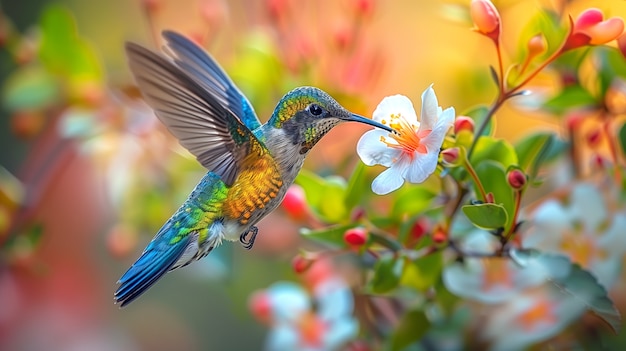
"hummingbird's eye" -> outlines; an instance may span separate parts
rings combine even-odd
[[[308,110],[312,115],[316,116],[320,116],[323,112],[323,110],[319,105],[315,104],[311,104],[308,106]]]

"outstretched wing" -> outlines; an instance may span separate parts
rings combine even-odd
[[[261,126],[260,122],[251,104],[236,86],[219,65],[209,54],[187,38],[175,32],[165,30],[162,34],[167,41],[167,49],[170,49],[172,55],[175,63],[192,77],[198,81],[206,90],[218,99],[251,130],[253,130]]]
[[[214,94],[171,60],[134,43],[126,43],[126,49],[131,70],[145,99],[154,110],[157,116],[186,149],[195,155],[199,162],[209,170],[217,174],[228,186],[232,185],[241,169],[245,156],[253,152],[265,152],[265,148],[245,125],[227,108],[219,94]]]

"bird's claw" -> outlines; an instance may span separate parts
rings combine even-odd
[[[258,233],[258,229],[256,226],[252,226],[250,229],[240,235],[240,239],[239,240],[242,244],[245,249],[249,250],[253,247],[256,237]],[[249,233],[250,234],[252,235],[248,238]]]

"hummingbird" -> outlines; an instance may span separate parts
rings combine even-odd
[[[279,205],[302,167],[306,156],[313,146],[336,125],[348,121],[359,122],[393,132],[391,128],[348,111],[328,94],[317,88],[308,86],[295,88],[280,99],[268,121],[262,125],[250,102],[209,54],[184,36],[172,31],[164,31],[164,54],[159,54],[132,42],[126,43],[125,47],[131,71],[144,99],[158,118],[188,151],[208,170],[178,210],[167,220],[134,263],[120,278],[114,299],[122,308],[140,296],[166,273],[189,264],[204,257],[224,241],[240,241],[244,248],[251,249],[258,233],[257,223]]]

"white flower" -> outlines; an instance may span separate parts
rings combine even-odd
[[[609,289],[617,279],[621,269],[622,259],[626,251],[626,242],[623,235],[623,229],[626,225],[626,215],[620,212],[612,212],[608,207],[601,189],[589,183],[579,183],[573,188],[567,206],[554,199],[547,200],[535,210],[533,221],[533,225],[522,240],[524,247],[537,249],[544,252],[559,253],[568,255],[572,261],[579,264],[592,272],[603,286]]]
[[[446,266],[443,272],[443,282],[449,291],[461,297],[487,304],[495,304],[504,302],[509,300],[524,290],[543,284],[547,278],[546,271],[538,260],[530,260],[525,267],[521,267],[511,259],[490,257],[486,258],[467,257],[461,262],[456,262]],[[467,252],[486,254],[493,254],[500,245],[499,241],[491,234],[481,230],[475,230],[468,234],[463,240],[458,243],[460,249]]]
[[[453,124],[455,113],[453,108],[447,108],[444,112],[439,105],[431,85],[422,95],[421,121],[419,123],[411,101],[406,96],[396,95],[384,98],[374,112],[373,119],[383,124],[391,126],[398,134],[392,133],[379,129],[370,130],[362,136],[357,145],[357,152],[362,161],[369,166],[380,164],[388,168],[375,179],[372,184],[372,190],[377,194],[383,195],[398,189],[406,180],[412,183],[420,183],[425,180],[435,171],[440,150],[444,138],[448,130]]]
[[[267,314],[271,327],[264,349],[274,351],[289,350],[317,351],[338,350],[358,335],[358,323],[352,314],[354,306],[352,293],[348,285],[336,276],[325,280],[316,285],[311,294],[298,284],[287,282],[281,282],[275,283],[253,301],[253,305],[257,304],[256,310]]]

